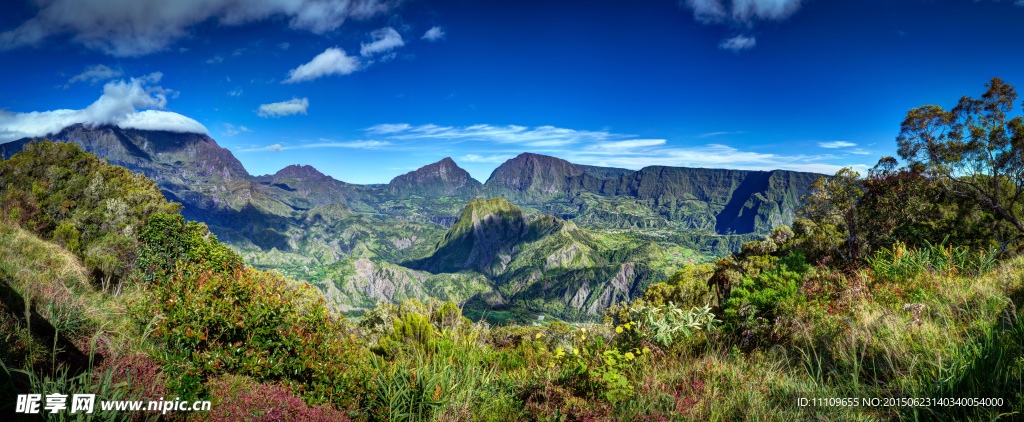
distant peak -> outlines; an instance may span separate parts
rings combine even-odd
[[[326,176],[311,165],[304,165],[292,164],[280,170],[273,175],[279,177],[311,178],[321,178]]]

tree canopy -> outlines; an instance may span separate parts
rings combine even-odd
[[[953,193],[975,200],[984,208],[1016,228],[1018,237],[1024,234],[1024,222],[1022,218],[1021,202],[1024,198],[1024,117],[1009,115],[1017,98],[1016,88],[995,77],[985,85],[987,90],[979,99],[963,96],[954,108],[948,111],[937,105],[926,105],[909,110],[897,138],[898,154],[913,168],[922,170],[929,176],[946,180]]]

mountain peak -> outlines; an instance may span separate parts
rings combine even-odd
[[[507,161],[493,171],[486,184],[488,187],[495,188],[501,191],[510,191],[515,192],[536,191],[546,194],[556,194],[564,191],[566,186],[566,180],[571,177],[578,176],[583,173],[576,165],[560,158],[531,153],[523,153]]]
[[[446,157],[439,161],[422,167],[414,171],[396,177],[388,184],[390,192],[399,196],[419,195],[424,196],[475,196],[482,185],[470,176],[468,172],[457,165],[451,157]]]
[[[275,178],[316,179],[328,177],[310,165],[304,165],[292,164],[280,170],[274,174]]]

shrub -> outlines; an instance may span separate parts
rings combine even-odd
[[[155,213],[147,219],[138,236],[140,246],[138,266],[143,272],[143,280],[151,281],[171,272],[179,261],[190,263],[221,274],[230,274],[244,265],[242,258],[225,245],[218,242],[216,236],[212,234],[204,223],[188,222],[179,214]]]
[[[261,382],[279,381],[316,401],[328,400],[347,406],[359,393],[363,378],[359,373],[361,354],[352,347],[352,341],[343,335],[343,324],[330,315],[321,297],[310,290],[309,284],[292,282],[278,275],[246,268],[229,275],[213,272],[207,267],[195,264],[180,265],[172,277],[154,282],[154,299],[141,314],[147,323],[151,314],[157,323],[152,335],[165,349],[162,359],[171,378],[172,388],[187,398],[202,394],[202,382],[212,375],[226,373],[250,376]]]
[[[800,292],[804,275],[808,271],[809,267],[801,253],[795,252],[784,258],[778,260],[774,268],[761,272],[756,275],[743,277],[741,283],[732,289],[725,311],[725,321],[737,327],[751,328],[767,323],[772,323],[780,312],[794,309],[806,299]]]

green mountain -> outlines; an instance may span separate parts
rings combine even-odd
[[[338,181],[309,166],[291,165],[269,175],[252,177],[232,154],[206,135],[75,125],[50,136],[53,141],[68,142],[153,180],[167,199],[183,204],[183,217],[208,224],[210,230],[256,268],[273,269],[318,287],[336,310],[367,310],[379,302],[434,297],[466,305],[470,310],[503,309],[519,312],[542,312],[567,318],[592,318],[611,303],[636,297],[637,290],[691,263],[705,262],[728,253],[778,225],[792,222],[794,204],[818,175],[786,171],[769,172],[661,167],[634,170],[578,165],[555,157],[524,153],[500,165],[483,185],[448,158],[395,178],[387,185],[363,186]],[[25,139],[0,146],[5,159],[35,140]]]

